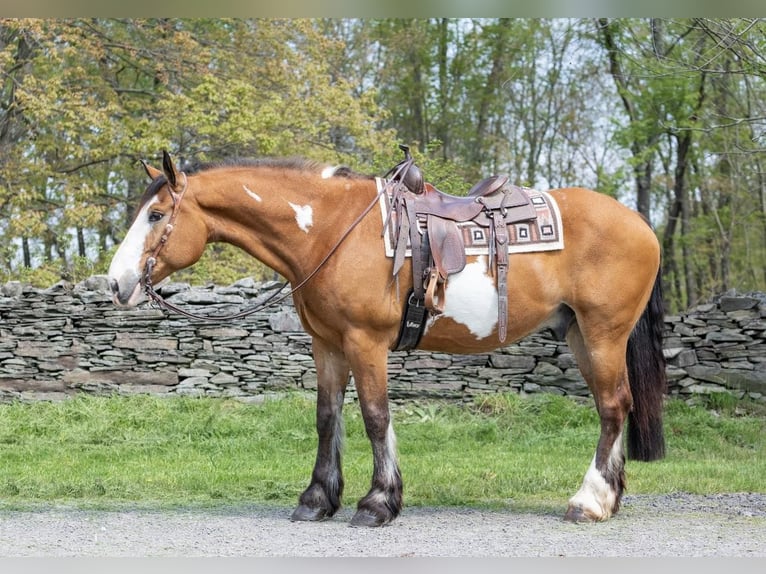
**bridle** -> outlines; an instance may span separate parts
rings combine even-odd
[[[146,261],[141,279],[145,294],[160,307],[192,319],[217,322],[233,320],[243,318],[281,302],[291,296],[308,283],[322,268],[353,230],[372,209],[386,190],[389,183],[395,181],[396,177],[401,170],[394,168],[394,176],[383,186],[370,203],[341,236],[327,254],[307,276],[289,291],[278,298],[274,299],[288,284],[288,280],[278,285],[280,288],[263,301],[243,311],[227,315],[200,315],[185,310],[165,300],[153,287],[151,276],[159,254],[167,243],[173,230],[180,210],[180,206],[187,189],[188,180],[185,172],[180,172],[184,179],[182,189],[177,193],[171,184],[168,180],[167,187],[174,205],[162,236]]]
[[[151,277],[156,261],[158,255],[167,242],[169,237],[173,230],[180,208],[181,202],[186,192],[188,183],[188,179],[185,173],[181,172],[184,178],[183,186],[180,192],[176,192],[173,188],[174,187],[168,180],[168,191],[173,202],[173,207],[169,219],[162,236],[149,257],[147,258],[141,280],[144,285],[144,290],[146,294],[153,297],[153,295],[159,296],[153,289]]]
[[[181,202],[186,193],[188,182],[187,174],[180,172],[184,179],[182,189],[178,192],[174,191],[172,184],[168,181],[168,191],[173,202],[173,207],[167,224],[163,233],[151,254],[146,260],[141,281],[143,285],[145,294],[155,303],[162,308],[193,319],[209,321],[225,321],[243,318],[283,300],[296,291],[296,288],[274,301],[271,300],[282,291],[288,282],[279,284],[279,289],[262,302],[250,309],[237,313],[225,315],[200,315],[185,310],[165,300],[153,287],[152,274],[159,254],[168,241],[170,235],[174,229],[176,220],[180,211]],[[297,287],[302,286],[310,277],[309,277]]]

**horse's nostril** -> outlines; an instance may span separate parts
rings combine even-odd
[[[110,279],[109,281],[109,285],[112,292],[112,293],[117,294],[119,293],[119,284],[117,280],[115,279]]]

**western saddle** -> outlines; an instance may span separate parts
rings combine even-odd
[[[466,264],[465,244],[458,223],[471,222],[486,229],[488,240],[488,270],[496,278],[498,297],[498,329],[500,343],[506,339],[507,316],[508,224],[536,219],[536,212],[527,195],[521,188],[508,184],[508,176],[492,176],[474,185],[465,197],[447,195],[424,181],[421,171],[415,164],[407,146],[399,145],[406,158],[386,174],[391,191],[391,207],[383,230],[388,229],[392,214],[396,214],[396,229],[394,235],[394,257],[393,276],[397,276],[404,263],[408,240],[412,255],[413,283],[394,350],[407,350],[416,347],[423,333],[428,313],[439,316],[444,310],[446,283],[449,276],[462,271]]]

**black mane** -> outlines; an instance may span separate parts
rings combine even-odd
[[[289,157],[285,158],[261,158],[257,159],[247,158],[233,158],[207,163],[192,163],[183,167],[184,172],[191,175],[217,168],[234,167],[270,167],[315,173],[320,173],[330,165],[324,163],[299,157]],[[373,176],[361,174],[346,166],[336,166],[333,177],[343,177],[351,179],[372,179]]]
[[[263,158],[259,159],[241,158],[233,158],[212,162],[203,163],[199,162],[184,165],[182,171],[188,175],[192,175],[217,168],[236,167],[272,167],[314,173],[320,173],[330,165],[316,161],[298,157],[290,157],[286,158]],[[168,182],[164,175],[160,175],[151,182],[141,198],[140,205],[143,205],[156,194]],[[347,166],[336,166],[332,177],[341,177],[351,179],[374,179],[374,176],[357,173]]]
[[[165,175],[161,175],[152,180],[152,181],[146,189],[143,194],[138,205],[142,206],[159,192],[159,191],[167,182]]]

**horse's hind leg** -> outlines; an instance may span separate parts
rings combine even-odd
[[[339,509],[344,484],[342,474],[341,461],[344,432],[342,414],[343,401],[350,370],[347,362],[342,352],[315,338],[313,342],[313,351],[317,372],[317,390],[316,427],[318,435],[318,447],[316,460],[309,487],[301,494],[298,506],[293,513],[291,519],[297,521],[316,521],[331,517]]]
[[[570,499],[565,519],[572,521],[599,521],[608,519],[618,510],[625,485],[624,464],[625,460],[622,439],[624,424],[632,403],[625,362],[627,335],[599,338],[597,342],[589,342],[583,335],[578,324],[574,322],[567,335],[567,340],[576,357],[581,372],[586,380],[593,395],[600,418],[601,430],[596,452],[579,491]]]

